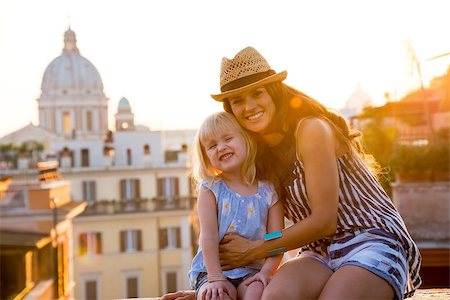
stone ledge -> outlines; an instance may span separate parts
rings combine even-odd
[[[413,297],[407,299],[418,300],[446,300],[450,299],[450,288],[433,288],[429,289],[420,289],[416,291]],[[131,298],[134,300],[157,300],[161,298],[159,298]],[[122,300],[126,300],[124,299],[119,299]],[[132,299],[127,299],[130,300]]]
[[[429,289],[421,289],[417,290],[413,297],[409,299],[420,300],[428,300],[432,299],[435,300],[446,299],[450,299],[450,288],[433,288]]]

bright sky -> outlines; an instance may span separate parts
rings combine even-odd
[[[208,95],[219,92],[219,76],[220,62],[223,56],[231,58],[244,47],[253,46],[264,55],[274,70],[288,70],[287,83],[316,98],[329,107],[342,108],[359,83],[376,105],[385,103],[384,93],[388,92],[394,100],[420,83],[416,72],[412,73],[405,43],[406,39],[410,41],[421,64],[424,81],[444,73],[450,63],[450,56],[428,61],[430,57],[450,52],[449,28],[450,1],[423,0],[331,1],[199,0],[72,0],[1,0],[0,8],[0,137],[31,122],[38,124],[37,104],[43,73],[50,62],[62,53],[63,35],[69,25],[76,32],[80,53],[94,64],[102,76],[105,94],[110,98],[110,127],[120,99],[124,96],[130,101],[137,124],[148,125],[152,130],[165,129],[196,128],[207,114],[221,109],[221,105],[212,100]]]

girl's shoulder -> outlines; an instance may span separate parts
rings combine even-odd
[[[210,190],[214,195],[217,200],[219,195],[223,195],[225,193],[231,193],[231,192],[222,179],[218,178],[213,181],[203,180],[198,184],[198,191],[202,188]]]
[[[258,188],[262,189],[273,190],[274,190],[274,184],[272,182],[265,180],[258,180]]]

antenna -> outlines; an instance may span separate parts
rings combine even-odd
[[[415,66],[417,71],[420,83],[420,89],[424,111],[429,132],[430,136],[430,139],[433,143],[434,139],[434,130],[432,122],[432,117],[429,105],[429,101],[428,96],[423,84],[423,80],[421,70],[421,64],[417,57],[415,50],[412,45],[411,41],[408,38],[405,42],[406,50],[410,57],[411,61],[410,59],[411,72]]]

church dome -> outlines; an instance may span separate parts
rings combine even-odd
[[[64,47],[61,55],[57,57],[49,64],[44,73],[41,88],[43,93],[52,92],[60,92],[64,93],[71,92],[94,93],[103,93],[103,84],[99,73],[95,66],[87,59],[80,55],[79,51],[76,44],[76,33],[69,28],[64,35]]]
[[[123,97],[122,97],[119,102],[118,105],[118,109],[129,109],[131,108],[129,102],[127,98]]]
[[[360,84],[358,84],[355,90],[349,97],[346,102],[345,107],[346,109],[350,109],[354,110],[358,113],[362,111],[365,107],[374,105],[373,104],[373,102],[371,98],[364,92]]]

